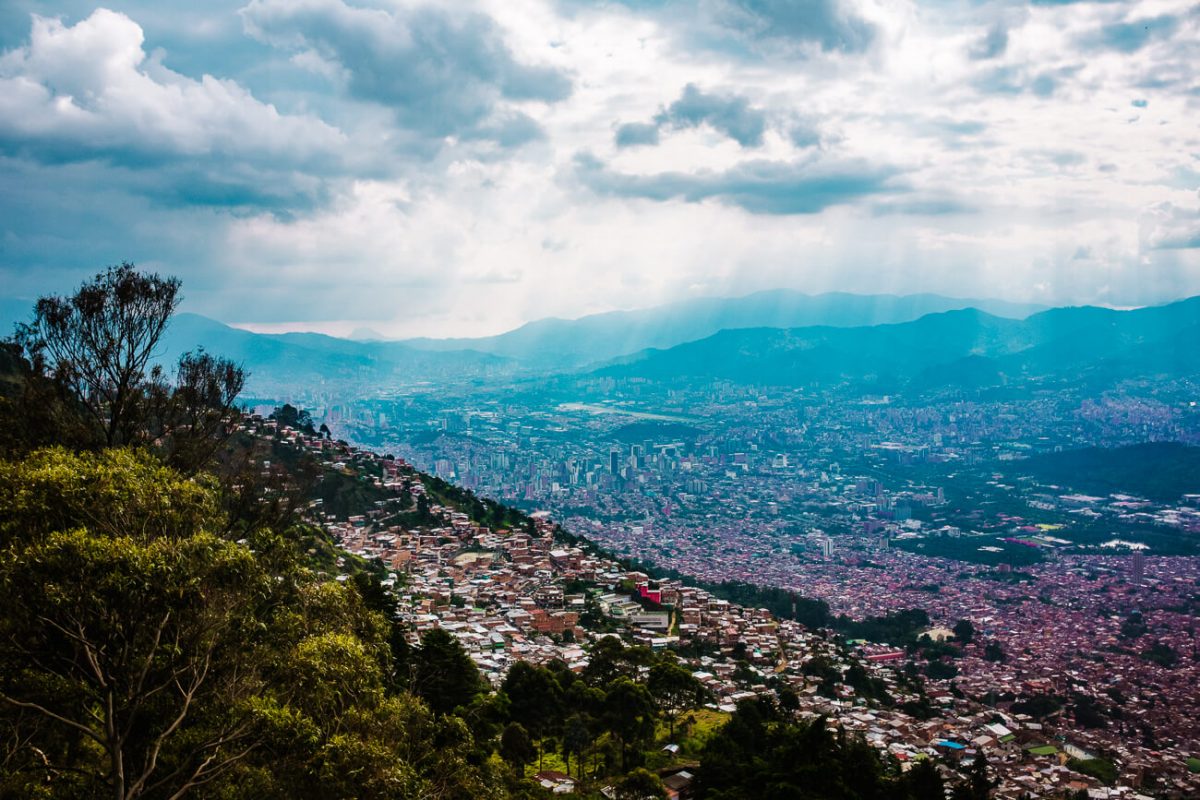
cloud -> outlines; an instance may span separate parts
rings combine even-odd
[[[1200,209],[1185,208],[1170,202],[1156,204],[1148,213],[1149,231],[1146,237],[1148,248],[1156,250],[1188,250],[1200,248]]]
[[[745,42],[754,42],[786,47],[794,45],[816,45],[822,50],[849,53],[863,52],[872,42],[876,34],[876,27],[850,10],[839,0],[726,0],[713,4],[712,21]]]
[[[761,109],[751,107],[747,98],[739,96],[704,92],[693,84],[687,84],[679,98],[656,116],[655,120],[660,126],[667,125],[680,129],[694,128],[706,125],[736,141],[743,147],[756,147],[761,146],[766,128],[766,115]]]
[[[321,170],[339,161],[347,136],[314,116],[281,114],[273,105],[261,102],[235,82],[205,75],[197,81],[171,71],[144,52],[142,28],[127,16],[101,8],[70,28],[58,20],[33,16],[29,43],[0,56],[0,151],[30,157],[48,164],[97,158],[128,168],[158,167],[165,163],[212,164],[233,160],[255,163],[260,169],[285,166]]]
[[[643,175],[614,172],[594,156],[584,153],[576,156],[575,173],[583,185],[599,195],[667,201],[678,199],[691,203],[712,199],[757,214],[777,215],[814,214],[832,206],[846,204],[867,196],[902,191],[892,180],[899,172],[893,168],[858,162],[826,164],[811,161],[798,163],[759,160],[744,162],[723,171],[701,171],[693,173],[667,172]]]
[[[974,81],[975,88],[987,94],[1004,94],[1015,95],[1029,93],[1041,98],[1048,98],[1056,93],[1064,81],[1078,73],[1082,67],[1074,65],[1035,71],[1025,67],[1009,66],[999,67],[986,72]]]
[[[1154,17],[1149,17],[1104,25],[1096,31],[1082,38],[1081,44],[1089,48],[1114,50],[1124,53],[1132,53],[1157,40],[1169,38],[1179,27],[1179,19],[1173,15],[1165,14]]]
[[[822,141],[822,135],[814,122],[810,120],[798,120],[791,125],[788,131],[788,137],[797,148],[804,148],[820,145]]]
[[[512,116],[512,104],[529,101],[552,104],[570,97],[573,85],[568,76],[554,68],[523,63],[517,59],[505,41],[502,30],[490,17],[474,12],[460,13],[441,6],[399,7],[389,10],[350,6],[338,0],[254,0],[241,11],[248,34],[275,46],[333,66],[344,77],[345,89],[352,97],[389,107],[403,126],[432,137],[490,138],[502,145],[515,146],[536,137],[531,135],[532,118],[523,117],[524,133],[514,136],[511,127],[496,124],[496,117]]]
[[[969,54],[972,59],[979,60],[991,59],[1004,54],[1008,46],[1009,34],[1007,27],[1002,24],[998,24],[991,27],[983,38],[971,49]]]
[[[615,144],[620,148],[638,145],[657,145],[662,128],[688,129],[706,126],[730,138],[743,147],[761,147],[767,127],[767,117],[762,109],[751,106],[747,98],[735,94],[707,93],[690,83],[684,87],[680,97],[658,113],[651,123],[627,123],[616,129]]]
[[[615,144],[619,148],[648,145],[657,145],[659,141],[659,126],[654,123],[627,123],[619,126],[615,134]]]
[[[581,8],[608,9],[615,5],[655,20],[674,34],[678,44],[689,50],[700,49],[751,60],[770,58],[807,58],[817,53],[856,54],[864,52],[877,40],[878,27],[864,17],[846,0],[673,0],[560,0],[560,6],[571,14]]]

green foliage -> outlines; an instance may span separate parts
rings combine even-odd
[[[39,539],[51,533],[85,525],[96,532],[114,536],[129,535],[143,539],[164,538],[185,538],[222,521],[217,518],[217,503],[211,482],[192,480],[164,467],[148,453],[121,449],[73,455],[60,448],[38,451],[19,462],[0,462],[0,544]]]
[[[1105,784],[1110,786],[1116,783],[1118,776],[1117,766],[1110,761],[1101,758],[1081,759],[1071,758],[1066,765],[1071,769],[1085,775],[1093,777]]]
[[[674,738],[675,722],[681,712],[700,706],[707,698],[708,693],[690,671],[664,658],[651,667],[646,685],[659,708],[668,720],[670,736]]]
[[[639,768],[632,771],[613,784],[613,800],[666,800],[666,792],[660,779],[654,774],[643,768]]]
[[[835,621],[835,627],[849,639],[864,639],[875,642],[882,642],[897,645],[906,645],[915,643],[918,633],[929,626],[929,616],[923,609],[906,609],[881,616],[871,617],[858,621],[842,616]]]
[[[485,688],[478,669],[455,637],[442,629],[429,630],[422,638],[420,647],[413,654],[414,668],[413,691],[426,702],[433,711],[439,714],[448,714],[458,708],[467,706]]]
[[[477,759],[470,729],[457,717],[436,717],[415,697],[391,694],[392,626],[350,585],[321,579],[304,567],[295,548],[267,530],[249,536],[253,549],[215,534],[224,524],[212,482],[186,479],[144,454],[120,449],[79,455],[53,449],[32,454],[25,462],[0,462],[0,533],[0,727],[9,745],[0,790],[5,796],[165,797],[198,789],[220,798],[493,797],[496,786]]]
[[[508,724],[504,729],[501,735],[499,752],[502,759],[515,769],[521,769],[535,758],[537,754],[529,735],[525,728],[518,723],[514,722]]]
[[[290,404],[286,403],[282,406],[275,408],[269,417],[281,425],[298,430],[311,436],[316,434],[311,415],[307,410],[299,410]]]
[[[1043,454],[1021,462],[1015,469],[1044,483],[1069,486],[1075,490],[1103,496],[1118,492],[1129,493],[1164,502],[1176,502],[1182,494],[1200,492],[1200,448],[1186,446],[1178,443],[1156,442],[1109,449],[1091,448]]]
[[[704,749],[697,777],[698,797],[702,800],[729,800],[752,797],[770,800],[799,797],[815,800],[871,800],[894,796],[894,780],[885,775],[882,762],[871,747],[858,739],[834,735],[826,727],[824,717],[808,722],[795,722],[785,718],[773,704],[761,699],[742,702],[727,724],[712,738]]]
[[[622,768],[627,768],[631,748],[635,748],[649,740],[654,734],[655,707],[653,698],[645,687],[626,677],[619,677],[607,687],[601,710],[601,723],[621,742],[621,756]]]
[[[1011,709],[1013,713],[1022,713],[1038,719],[1045,718],[1057,713],[1063,708],[1062,698],[1050,695],[1034,695],[1027,698],[1021,699],[1012,704]]]
[[[1178,655],[1172,647],[1165,643],[1156,641],[1140,654],[1142,659],[1162,667],[1169,668],[1173,667],[1178,663],[1179,659]]]

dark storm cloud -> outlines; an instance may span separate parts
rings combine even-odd
[[[702,171],[694,173],[668,172],[645,175],[628,174],[613,171],[589,153],[576,156],[576,176],[584,186],[601,195],[662,201],[681,199],[687,202],[698,202],[711,199],[757,214],[778,215],[814,214],[832,206],[850,203],[867,196],[903,191],[903,187],[891,183],[899,172],[893,168],[855,162],[833,164],[762,161],[745,162],[723,171]]]
[[[309,0],[300,4],[285,0],[254,0],[242,12],[249,34],[287,50],[310,53],[344,71],[347,91],[354,97],[391,107],[401,125],[431,136],[477,138],[491,130],[491,118],[501,111],[506,101],[537,101],[550,103],[566,99],[573,89],[570,79],[559,70],[519,62],[505,42],[500,28],[487,16],[436,6],[388,10],[351,7],[338,0]],[[501,129],[495,141],[519,144],[531,139],[527,118],[525,135],[513,136]]]

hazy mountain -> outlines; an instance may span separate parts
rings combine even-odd
[[[871,381],[890,388],[908,387],[919,390],[956,386],[965,388],[997,385],[1025,377],[1056,376],[1108,382],[1124,378],[1159,374],[1200,375],[1200,357],[1192,344],[1200,327],[1200,297],[1163,306],[1126,311],[1087,307],[1052,309],[1021,320],[1003,318],[972,309],[931,314],[911,322],[853,328],[813,327],[802,328],[729,330],[665,350],[649,350],[620,360],[597,371],[601,374],[666,379],[686,377],[727,379],[742,382],[800,385],[848,380]]]
[[[429,350],[470,349],[514,358],[531,367],[561,368],[601,362],[649,348],[665,348],[711,336],[721,330],[754,328],[793,328],[816,325],[850,327],[911,321],[931,313],[974,307],[1001,317],[1023,318],[1045,307],[1004,301],[950,298],[931,294],[897,295],[860,295],[841,293],[811,295],[789,290],[773,290],[736,298],[709,298],[684,301],[642,310],[609,312],[570,320],[550,318],[532,322],[512,331],[492,337],[469,339],[414,339],[404,342],[413,347]]]
[[[202,347],[210,353],[227,357],[242,364],[250,372],[250,391],[314,389],[329,383],[436,380],[468,378],[512,370],[511,361],[497,356],[469,351],[435,352],[420,350],[395,342],[361,342],[312,333],[260,334],[231,327],[199,315],[183,313],[174,317],[164,339],[160,360],[163,364],[173,364],[182,352]]]

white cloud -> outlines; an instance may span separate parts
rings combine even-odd
[[[194,80],[171,71],[144,52],[142,28],[126,15],[101,8],[71,27],[56,19],[33,16],[30,44],[7,53],[0,60],[0,139],[10,149],[27,150],[52,161],[110,157],[131,165],[167,157],[221,156],[306,163],[321,159],[337,160],[348,139],[337,129],[314,117],[280,114],[274,106],[259,101],[236,82],[207,75]]]

